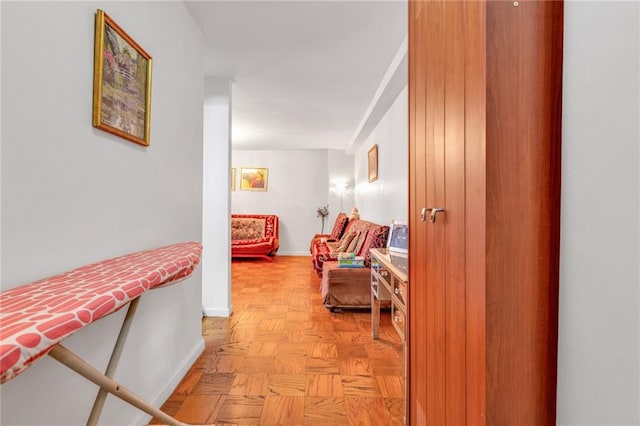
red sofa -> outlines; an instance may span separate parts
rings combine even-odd
[[[342,235],[351,232],[362,233],[361,239],[355,251],[357,256],[363,256],[365,259],[365,265],[369,266],[370,259],[369,250],[371,248],[385,247],[389,230],[389,227],[385,225],[379,225],[375,223],[359,219],[355,219],[348,222]],[[311,244],[311,251],[313,268],[319,276],[322,276],[323,263],[327,261],[337,261],[338,253],[334,252],[338,241],[328,241],[324,242],[314,237]]]
[[[257,257],[272,261],[272,256],[275,255],[279,247],[279,220],[277,215],[271,215],[233,214],[231,218],[231,248],[232,258],[251,257]]]
[[[339,241],[331,242],[323,242],[317,239],[312,240],[312,258],[313,268],[321,279],[321,292],[324,305],[331,309],[347,307],[351,308],[370,307],[370,248],[376,248],[385,247],[389,230],[388,226],[358,219],[354,219],[349,221],[342,234],[353,232],[360,235],[353,251],[356,255],[365,257],[365,268],[339,268],[337,260],[338,254],[336,250]]]
[[[341,238],[348,223],[348,216],[342,212],[337,215],[334,225],[330,234],[315,234],[311,241],[310,246],[310,253],[313,254],[313,248],[315,244],[321,242],[322,239],[328,242],[333,242],[337,241]]]

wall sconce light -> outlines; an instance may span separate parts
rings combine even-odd
[[[345,193],[348,185],[344,182],[338,182],[340,183],[336,183],[333,185],[335,192],[341,195]]]
[[[330,191],[335,193],[339,195],[340,201],[340,211],[342,211],[342,207],[343,195],[347,192],[348,188],[348,184],[345,182],[334,182],[330,188]]]

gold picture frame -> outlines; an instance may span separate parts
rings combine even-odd
[[[231,173],[230,178],[231,180],[230,185],[230,189],[231,191],[235,191],[236,189],[236,168],[231,168]]]
[[[377,144],[368,150],[368,182],[372,182],[378,180],[378,146]]]
[[[144,146],[149,146],[150,126],[151,84],[152,57],[102,10],[98,9],[95,18],[94,71],[93,106],[92,126]]]
[[[240,191],[267,191],[268,185],[268,168],[240,168]]]

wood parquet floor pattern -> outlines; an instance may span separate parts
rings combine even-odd
[[[161,409],[180,421],[192,424],[243,425],[404,425],[404,393],[402,377],[402,342],[392,326],[389,312],[382,312],[379,339],[374,341],[371,336],[370,310],[349,310],[333,313],[323,306],[319,289],[320,279],[313,273],[309,257],[276,256],[271,264],[262,260],[233,260],[232,265],[232,302],[234,313],[228,318],[204,317],[202,324],[205,350]],[[160,424],[154,419],[150,424]]]

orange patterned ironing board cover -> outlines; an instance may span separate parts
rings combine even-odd
[[[65,338],[81,328],[123,307],[149,289],[181,280],[189,276],[199,264],[203,245],[197,242],[185,242],[117,257],[92,264],[64,273],[17,287],[0,293],[0,383],[4,383],[21,373]]]

